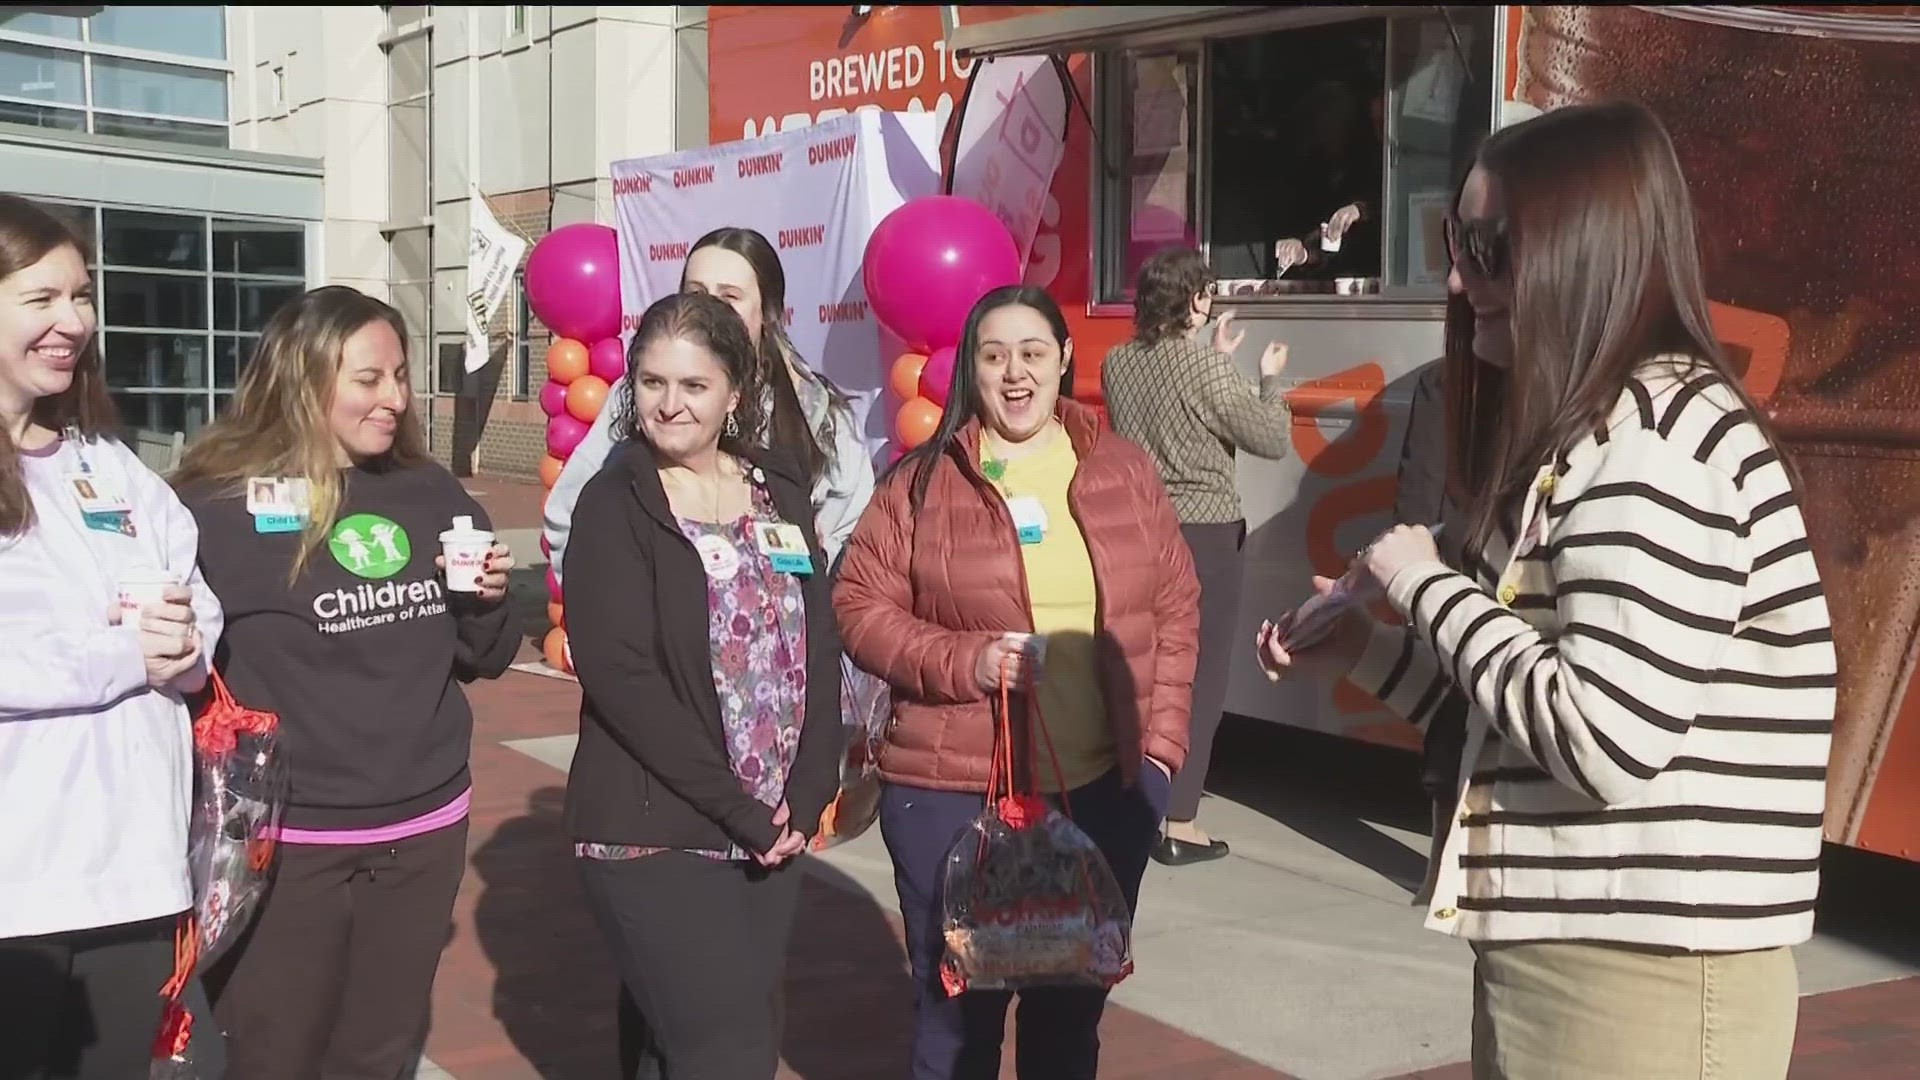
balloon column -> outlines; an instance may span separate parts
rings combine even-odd
[[[910,201],[883,218],[867,242],[862,275],[867,298],[877,320],[910,348],[893,364],[888,383],[900,403],[894,419],[894,442],[888,455],[892,461],[931,438],[939,426],[951,389],[958,346],[970,308],[988,291],[1021,281],[1022,272],[1016,244],[994,213],[969,200],[952,196],[931,196]]]
[[[574,224],[554,230],[535,245],[528,259],[525,275],[529,306],[555,337],[547,353],[548,382],[540,389],[539,402],[548,419],[546,439],[548,453],[540,465],[541,482],[550,491],[567,459],[585,436],[615,385],[624,377],[626,365],[621,334],[621,294],[619,285],[617,235],[613,229],[595,224]],[[548,575],[550,628],[542,648],[549,666],[572,672],[559,582],[550,567]],[[542,553],[552,554],[543,536]]]

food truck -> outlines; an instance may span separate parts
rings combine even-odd
[[[1067,308],[1076,343],[1075,397],[1099,404],[1099,359],[1131,333],[1131,277],[1149,253],[1180,242],[1205,250],[1246,338],[1235,360],[1249,376],[1268,340],[1289,344],[1294,454],[1277,463],[1241,457],[1238,478],[1248,518],[1241,635],[1305,597],[1310,573],[1333,574],[1394,516],[1412,384],[1440,355],[1447,265],[1441,222],[1476,140],[1527,110],[1622,96],[1648,104],[1671,129],[1696,197],[1716,328],[1801,472],[1806,516],[1832,603],[1842,676],[1826,828],[1830,841],[1920,860],[1920,694],[1913,688],[1920,601],[1920,151],[1910,103],[1920,99],[1920,7],[1341,6],[723,7],[709,8],[710,136],[715,143],[785,129],[861,108],[952,114],[978,66],[1004,56],[1061,57],[1072,75],[1074,112],[1026,273]],[[1259,675],[1250,644],[1235,660],[1227,708],[1245,716],[1393,746],[1418,747],[1418,735],[1353,686],[1271,685]],[[1349,203],[1364,206],[1361,226],[1310,265],[1288,265],[1286,239],[1313,241],[1318,224]]]

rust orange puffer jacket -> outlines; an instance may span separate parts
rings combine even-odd
[[[959,431],[949,452],[937,460],[919,513],[909,505],[914,468],[901,468],[882,481],[846,547],[833,599],[847,652],[857,666],[889,682],[896,711],[879,769],[889,781],[940,790],[985,791],[995,731],[992,696],[978,685],[974,670],[983,649],[1003,632],[1034,630],[1015,526],[1003,500],[977,468],[980,433],[977,419]],[[1101,424],[1092,409],[1063,398],[1056,410],[1080,458],[1067,498],[1086,541],[1095,577],[1099,615],[1096,647],[1101,682],[1122,770],[1131,785],[1146,755],[1177,771],[1185,759],[1197,648],[1199,585],[1173,509],[1147,453]]]

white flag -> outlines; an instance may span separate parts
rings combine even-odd
[[[1048,55],[987,58],[978,63],[942,140],[947,194],[969,199],[991,210],[1002,222],[1015,242],[1022,266],[1026,264],[1039,227],[1052,181],[1064,154],[1069,122],[1069,74],[1064,63]]]
[[[467,277],[467,346],[464,364],[466,373],[476,372],[486,364],[489,356],[488,326],[507,292],[527,246],[526,241],[502,229],[476,185],[469,186],[470,243]]]

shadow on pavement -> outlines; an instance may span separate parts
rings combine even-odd
[[[618,982],[604,944],[584,902],[562,816],[564,788],[552,785],[533,792],[523,816],[505,821],[472,857],[472,869],[482,885],[474,917],[479,943],[495,973],[491,1009],[517,1051],[547,1080],[603,1080],[620,1075],[615,1020]],[[788,955],[783,1077],[795,1080],[894,1080],[905,1072],[911,1019],[911,989],[904,952],[885,910],[843,873],[815,859],[803,887]]]

